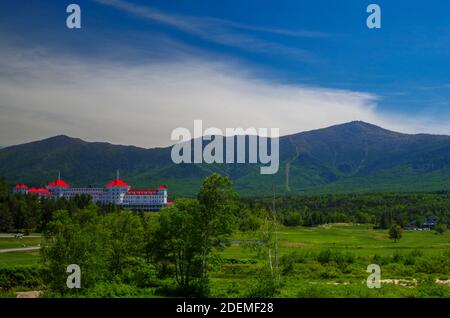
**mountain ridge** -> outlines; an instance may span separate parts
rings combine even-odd
[[[148,187],[163,183],[168,185],[173,195],[195,195],[205,175],[216,172],[231,176],[238,190],[243,196],[266,195],[271,193],[272,186],[275,186],[278,194],[389,191],[424,191],[445,190],[450,188],[450,136],[445,135],[397,133],[363,121],[354,121],[323,128],[287,135],[280,137],[280,169],[276,175],[259,175],[259,165],[241,164],[174,164],[170,157],[171,147],[145,148],[129,145],[117,145],[106,142],[90,142],[64,135],[59,135],[32,142],[7,147],[0,149],[0,174],[12,183],[44,184],[54,179],[58,170],[68,182],[78,186],[94,185],[102,185],[114,177],[116,169],[121,169],[121,175],[130,184],[136,187]]]
[[[406,133],[398,132],[375,125],[364,121],[358,120],[336,124],[330,126],[308,130],[290,134],[279,136],[282,138],[294,136],[300,134],[314,132],[318,132],[324,130],[341,127],[361,124],[363,126],[375,128],[389,132],[401,135],[410,136],[433,136],[450,137],[450,135],[441,134],[423,133]],[[169,148],[173,145],[167,146],[147,147],[143,147],[135,145],[130,144],[130,145],[119,144],[106,141],[87,141],[82,139],[78,137],[74,137],[64,134],[60,134],[40,139],[26,142],[18,144],[10,145],[0,145],[0,149],[2,149],[34,143],[39,142],[53,140],[77,140],[88,143],[94,143],[114,145],[116,146],[133,147],[144,149]]]

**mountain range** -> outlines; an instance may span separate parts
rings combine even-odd
[[[198,190],[203,178],[213,172],[217,172],[230,176],[235,184],[235,189],[243,196],[257,196],[270,195],[275,187],[277,195],[305,193],[331,193],[429,191],[446,190],[450,188],[450,136],[425,134],[405,134],[392,131],[361,121],[356,121],[320,129],[280,137],[280,167],[278,173],[271,175],[261,175],[258,164],[174,164],[171,159],[171,147],[146,149],[133,146],[115,145],[103,142],[87,142],[80,139],[61,135],[38,141],[8,147],[0,149],[0,175],[12,184],[20,182],[35,186],[41,186],[55,179],[59,170],[64,180],[75,186],[102,186],[107,182],[115,178],[116,170],[120,169],[120,177],[135,188],[151,188],[163,183],[168,186],[170,196],[193,196]]]

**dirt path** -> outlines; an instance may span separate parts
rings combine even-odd
[[[16,292],[16,298],[39,298],[42,293],[42,291],[27,291],[23,292]]]

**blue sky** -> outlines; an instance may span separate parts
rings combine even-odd
[[[205,76],[204,82],[210,82],[208,78],[226,77],[227,81],[218,85],[229,88],[225,92],[217,91],[216,99],[229,99],[232,104],[237,96],[230,97],[228,91],[247,82],[251,84],[239,99],[251,99],[251,95],[272,84],[279,89],[263,100],[274,100],[280,90],[287,101],[283,110],[289,111],[291,98],[285,94],[296,95],[298,90],[305,89],[300,95],[317,110],[322,105],[319,99],[328,94],[341,96],[350,93],[341,103],[356,102],[354,116],[336,117],[336,123],[346,119],[374,119],[375,123],[407,132],[450,133],[445,127],[450,114],[450,1],[373,1],[382,7],[382,29],[371,30],[366,27],[366,7],[372,1],[255,1],[170,1],[105,0],[93,1],[5,1],[1,2],[0,19],[0,36],[3,40],[3,85],[29,86],[32,95],[20,97],[22,110],[31,111],[22,104],[30,100],[39,100],[58,80],[47,80],[66,70],[56,68],[66,61],[77,82],[82,78],[96,76],[77,70],[91,69],[93,65],[101,65],[104,74],[123,74],[123,69],[139,70],[148,67],[148,72],[161,71],[160,78],[167,82],[180,80],[178,73],[199,77]],[[88,139],[100,139],[151,146],[159,144],[156,140],[132,142],[132,130],[121,138],[107,130],[78,128],[71,118],[75,113],[69,112],[54,114],[68,125],[57,128],[63,133],[76,134]],[[50,108],[40,114],[44,124],[26,133],[5,134],[0,144],[10,144],[58,132],[44,127],[52,117]],[[71,3],[79,4],[82,11],[82,30],[68,30],[65,26],[66,13],[64,8]],[[332,124],[334,119],[320,120],[319,115],[310,116],[319,118],[312,127],[299,121],[298,128],[286,123],[285,134]],[[17,128],[28,123],[23,119],[15,119],[11,104],[14,100],[12,95],[8,105],[2,104],[4,113]],[[152,107],[166,107],[160,103],[178,103],[152,94],[145,97]],[[30,68],[39,74],[49,86],[36,87],[30,80]],[[45,64],[36,67],[43,59],[55,68],[52,74],[46,74]],[[176,125],[189,125],[181,120],[165,124],[168,132]],[[311,110],[296,108],[298,117],[309,117]],[[192,102],[185,111],[196,110],[197,94],[193,94]],[[261,125],[268,122],[255,120],[235,123]],[[31,62],[29,67],[17,61],[17,56]],[[154,136],[156,132],[136,129],[137,132]],[[51,103],[61,102],[57,95],[46,100]],[[14,83],[6,82],[6,76],[17,79]],[[174,106],[172,114],[179,113],[180,109]],[[272,108],[277,106],[268,104],[260,108]],[[160,122],[169,115],[161,113]],[[283,127],[283,117],[276,124]],[[361,107],[371,114],[363,115]],[[231,119],[223,125],[234,125]],[[75,94],[74,83],[69,90]],[[119,112],[112,111],[117,116],[124,118]],[[61,108],[74,106],[60,104]],[[184,100],[190,96],[185,91]],[[139,91],[134,95],[143,97]],[[354,110],[343,110],[349,114]]]

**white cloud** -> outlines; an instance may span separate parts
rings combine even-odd
[[[213,126],[223,129],[227,127],[268,127],[279,127],[281,135],[290,134],[354,120],[362,120],[396,130],[407,132],[449,132],[446,124],[422,117],[410,117],[379,113],[376,108],[377,96],[366,93],[317,87],[281,84],[266,78],[258,78],[242,66],[194,59],[188,59],[176,62],[152,63],[130,66],[108,62],[103,63],[56,58],[40,58],[3,56],[0,60],[0,68],[4,74],[0,76],[0,144],[13,144],[47,137],[58,134],[66,134],[92,141],[102,140],[122,144],[130,144],[147,147],[171,145],[170,134],[175,127],[186,127],[192,131],[194,119],[203,119],[204,128]]]

